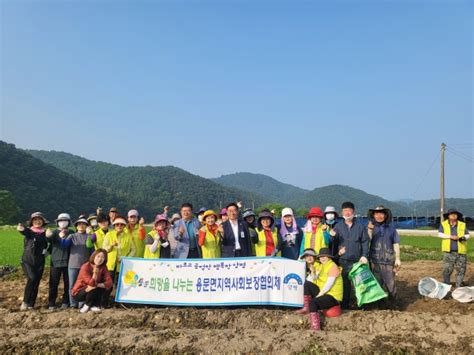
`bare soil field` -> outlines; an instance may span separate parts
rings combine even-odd
[[[431,276],[440,279],[442,262],[428,261],[405,262],[398,277],[399,301],[396,309],[384,310],[378,307],[344,312],[340,317],[324,319],[323,330],[317,333],[310,331],[307,316],[296,315],[293,309],[255,307],[245,308],[210,308],[136,307],[117,305],[100,313],[80,314],[77,309],[47,311],[47,271],[41,286],[36,310],[19,312],[24,282],[23,277],[7,276],[0,279],[0,350],[1,354],[16,353],[74,352],[115,353],[246,353],[388,353],[474,353],[474,304],[462,304],[452,299],[440,300],[423,299],[417,292],[417,283],[422,277]],[[474,285],[474,278],[468,269],[467,284]]]

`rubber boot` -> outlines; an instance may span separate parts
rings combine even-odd
[[[300,309],[295,312],[298,314],[308,314],[309,312],[309,307],[311,300],[311,295],[304,295],[304,303],[303,308]]]
[[[316,331],[320,331],[320,316],[319,312],[310,312],[309,315],[311,330]]]

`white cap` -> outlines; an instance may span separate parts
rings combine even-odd
[[[130,210],[128,213],[128,217],[134,216],[138,217],[139,215],[138,211],[134,209]]]
[[[291,208],[284,208],[282,211],[282,217],[289,215],[294,216],[293,211]]]
[[[67,213],[61,213],[61,215],[60,213],[55,221],[57,222],[60,221],[71,221],[71,218],[69,214]]]
[[[325,209],[324,214],[331,213],[337,214],[337,212],[335,208],[336,207],[331,206],[327,206]]]

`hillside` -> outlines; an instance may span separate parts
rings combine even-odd
[[[276,202],[291,206],[295,208],[308,208],[314,205],[319,205],[323,208],[328,205],[332,205],[339,209],[340,205],[345,201],[353,201],[356,205],[358,213],[362,214],[366,214],[367,210],[381,204],[392,209],[395,215],[411,215],[411,209],[406,205],[389,201],[379,196],[369,194],[361,190],[342,185],[333,185],[317,188],[310,191],[299,188],[292,185],[283,183],[265,175],[260,174],[242,173],[236,173],[222,176],[213,180],[229,187],[236,187],[240,189],[261,194],[272,199],[272,202]]]
[[[212,179],[214,181],[228,187],[232,187],[260,194],[270,201],[291,205],[299,205],[309,191],[292,185],[283,183],[271,177],[261,174],[256,174],[245,172],[241,172],[239,173],[231,174]]]
[[[263,199],[256,194],[234,188],[225,187],[207,179],[194,175],[183,170],[172,166],[154,167],[150,166],[140,167],[125,167],[108,163],[93,161],[64,152],[48,151],[26,150],[27,153],[75,177],[92,185],[106,189],[110,193],[119,196],[126,205],[136,207],[144,215],[150,218],[166,205],[170,205],[175,212],[183,202],[191,202],[197,209],[202,206],[210,208],[219,208],[220,204],[225,205],[231,201],[241,200],[249,206],[253,200],[256,205],[263,203]]]
[[[6,195],[5,190],[9,193],[9,203],[18,209],[14,216],[8,215],[5,222],[10,223],[15,223],[19,221],[25,221],[32,212],[41,211],[52,221],[60,212],[69,212],[74,219],[80,214],[94,211],[98,204],[105,206],[116,205],[124,209],[125,205],[120,203],[118,198],[102,189],[89,185],[82,181],[65,173],[58,169],[18,149],[13,145],[0,141],[0,190],[4,190],[3,194]]]
[[[427,216],[439,215],[440,204],[439,200],[426,200],[414,201],[407,204],[408,207],[418,216]],[[446,213],[450,208],[456,208],[460,211],[466,216],[470,217],[474,217],[474,199],[451,198],[447,198],[445,201],[445,209]]]

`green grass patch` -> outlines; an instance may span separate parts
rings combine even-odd
[[[425,260],[441,260],[443,257],[443,253],[441,250],[441,239],[436,237],[424,236],[401,236],[401,257],[402,261]],[[468,239],[468,260],[470,261],[474,259],[474,239]]]
[[[441,249],[441,241],[439,238],[426,236],[401,236],[401,255],[402,261],[425,260],[441,260],[443,256]],[[0,227],[0,265],[6,265],[19,266],[21,257],[23,250],[23,236],[13,227]],[[474,261],[474,238],[468,241],[468,261]],[[152,228],[147,226],[147,232]]]
[[[12,228],[5,228],[0,230],[0,265],[6,265],[19,266],[21,257],[23,250],[23,236],[16,229]]]

